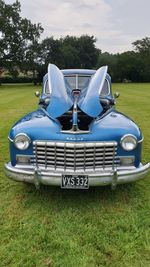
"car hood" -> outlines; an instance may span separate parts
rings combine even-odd
[[[99,68],[93,76],[88,87],[86,91],[81,92],[81,93],[78,104],[79,108],[88,115],[94,118],[95,117],[97,117],[103,110],[103,108],[100,102],[99,97],[101,93],[101,91],[103,87],[107,72],[107,66],[106,66]]]
[[[71,91],[66,87],[63,75],[61,71],[55,65],[51,64],[49,64],[48,69],[48,80],[49,88],[51,96],[50,98],[50,102],[47,108],[47,111],[50,117],[54,119],[60,116],[66,112],[73,106],[74,102],[74,100]],[[94,118],[98,116],[103,110],[103,108],[99,100],[99,96],[103,87],[107,72],[107,66],[103,67],[99,68],[93,76],[88,87],[85,91],[84,89],[81,93],[77,104],[80,109],[85,113],[90,116]]]
[[[28,135],[32,140],[49,140],[72,141],[76,141],[74,142],[83,141],[108,141],[113,140],[119,142],[122,136],[126,134],[132,134],[136,136],[139,141],[142,137],[141,133],[138,127],[134,122],[124,115],[114,110],[110,112],[102,118],[98,118],[93,121],[90,126],[90,132],[84,134],[76,133],[78,134],[62,133],[61,130],[61,126],[57,120],[53,120],[45,114],[42,110],[38,110],[27,115],[19,121],[13,126],[9,136],[13,140],[16,135],[20,133],[24,133]]]
[[[118,155],[124,155],[129,156],[127,155],[135,156],[141,153],[141,145],[137,146],[136,150],[129,152],[123,151],[120,145],[120,141],[122,137],[126,134],[132,134],[136,136],[138,141],[140,141],[142,137],[141,133],[139,129],[136,124],[127,117],[122,114],[115,111],[115,110],[110,112],[105,116],[100,118],[94,119],[90,126],[90,132],[83,134],[79,133],[75,134],[67,133],[61,133],[61,126],[57,120],[52,119],[48,116],[41,110],[38,110],[27,115],[14,125],[9,134],[10,144],[11,157],[13,166],[15,166],[16,162],[16,154],[33,155],[33,141],[38,140],[60,142],[92,142],[99,141],[97,142],[116,141],[118,144]],[[28,135],[31,140],[31,144],[27,150],[23,151],[19,150],[14,146],[13,141],[15,136],[20,133],[24,133]],[[136,165],[139,166],[139,161],[136,161]]]
[[[68,93],[70,92],[67,92],[63,75],[61,71],[54,65],[53,64],[49,64],[48,69],[48,83],[51,97],[50,98],[50,102],[47,108],[47,111],[52,118],[56,118],[60,116],[66,112],[71,108],[73,104],[73,100],[71,94]]]

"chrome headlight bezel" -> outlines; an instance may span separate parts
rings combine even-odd
[[[29,146],[31,142],[31,140],[27,134],[23,133],[18,133],[20,134],[17,134],[14,138],[13,142],[16,148],[20,150],[24,150],[28,149]],[[20,141],[20,145],[19,143]],[[22,141],[22,145],[21,143]]]
[[[131,134],[127,134],[123,136],[120,141],[121,147],[126,151],[133,151],[137,146],[138,142],[136,136],[135,136]],[[127,141],[128,139],[128,143]]]

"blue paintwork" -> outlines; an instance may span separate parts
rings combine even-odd
[[[107,141],[114,141],[118,142],[118,156],[126,156],[131,155],[135,156],[135,166],[138,167],[141,161],[141,143],[138,144],[136,149],[131,152],[124,151],[120,145],[120,141],[123,135],[128,134],[132,134],[136,136],[138,141],[142,139],[142,135],[140,130],[136,124],[130,119],[126,116],[118,112],[113,108],[108,111],[105,115],[101,116],[96,116],[97,118],[93,119],[92,123],[91,123],[89,128],[90,132],[82,134],[61,133],[61,126],[57,118],[58,114],[62,114],[62,103],[65,103],[65,109],[63,110],[69,109],[72,104],[72,100],[70,96],[68,101],[66,98],[66,92],[59,87],[62,83],[62,77],[59,71],[53,68],[53,78],[58,76],[58,92],[54,92],[54,93],[51,99],[51,103],[53,100],[56,106],[48,106],[47,111],[45,111],[40,108],[36,111],[32,112],[25,116],[15,124],[12,128],[10,132],[9,137],[13,140],[17,133],[26,133],[30,137],[31,141],[38,140],[50,140],[70,142]],[[33,153],[32,142],[27,150],[21,151],[15,148],[13,142],[10,142],[10,152],[11,162],[14,167],[16,163],[16,154],[32,155]],[[81,106],[86,108],[85,101],[81,102]],[[110,83],[111,81],[111,77],[107,74],[106,76]],[[89,95],[86,100],[89,106],[90,104]],[[77,70],[75,71],[84,74],[84,70]],[[65,73],[66,74],[73,71],[66,70]],[[111,93],[107,98],[113,98]],[[94,93],[94,97],[93,102],[97,97]],[[91,90],[89,94],[92,97],[92,90]],[[44,78],[44,82],[47,78],[47,74]],[[62,100],[61,105],[58,100]],[[43,99],[46,96],[42,94]],[[93,118],[95,115],[93,112]],[[93,70],[93,75],[95,72]]]
[[[90,116],[94,118],[98,116],[103,110],[103,108],[99,100],[99,96],[103,87],[104,82],[106,77],[107,71],[107,67],[103,67],[99,69],[98,69],[92,78],[92,79],[86,92],[85,90],[84,90],[80,97],[78,107],[84,112]]]
[[[73,100],[70,98],[72,97],[67,94],[64,78],[62,72],[54,65],[53,64],[49,64],[48,69],[48,77],[49,87],[51,91],[51,100],[47,108],[47,111],[52,118],[56,118],[60,116],[66,112],[71,108],[73,104]]]
[[[119,144],[123,135],[128,134],[134,134],[138,140],[141,140],[142,136],[140,131],[136,124],[127,117],[117,111],[113,110],[106,116],[101,119],[95,119],[91,124],[90,129],[90,133],[82,134],[75,134],[61,133],[61,128],[59,123],[57,120],[55,121],[46,116],[43,112],[39,110],[39,111],[31,113],[18,122],[12,129],[10,133],[10,138],[14,139],[15,135],[19,133],[26,133],[30,137],[32,141],[37,140],[53,140],[81,142],[86,141],[117,141]],[[134,155],[136,158],[136,164],[139,165],[140,161],[141,144],[139,144],[135,151],[127,152],[122,149],[120,145],[118,147],[118,155],[122,156],[123,155]],[[16,154],[32,154],[32,143],[26,151],[20,151],[15,148],[13,144],[11,144],[11,152],[12,164],[15,166],[16,162],[15,158]],[[36,116],[38,112],[39,116]]]

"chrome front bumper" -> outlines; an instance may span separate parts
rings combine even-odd
[[[114,188],[115,188],[117,184],[121,184],[126,183],[133,182],[140,179],[144,178],[150,170],[150,162],[145,165],[141,164],[139,168],[135,168],[135,167],[123,169],[119,169],[112,171],[84,173],[76,173],[70,172],[65,174],[76,175],[88,175],[89,179],[89,186],[100,186],[111,185],[113,189]],[[16,166],[18,167],[13,167],[10,162],[7,164],[5,164],[5,172],[8,177],[16,181],[26,182],[36,184],[34,185],[38,188],[40,184],[50,185],[55,186],[61,186],[62,176],[64,173],[53,171],[47,171],[34,168],[36,167],[31,166],[24,168],[25,167]]]

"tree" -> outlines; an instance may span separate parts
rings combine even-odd
[[[43,76],[47,71],[47,67],[49,63],[51,63],[56,64],[59,68],[63,69],[76,68],[95,68],[97,63],[98,55],[101,51],[95,47],[95,44],[96,40],[93,36],[83,35],[79,37],[71,36],[67,36],[63,38],[57,39],[55,39],[52,37],[47,38],[42,41],[40,45],[41,49],[40,56],[40,60],[41,64],[39,65],[37,70],[39,78],[41,79],[43,72]]]
[[[64,62],[64,67],[71,68],[95,68],[97,63],[98,55],[100,52],[100,50],[96,48],[95,44],[96,40],[94,37],[95,36],[81,35],[80,37],[70,36],[66,36],[66,37],[62,39],[63,38],[60,39],[62,43],[62,51]],[[68,55],[67,53],[67,49],[69,53]]]
[[[60,40],[56,39],[56,40],[52,37],[51,37],[44,39],[41,43],[41,59],[42,63],[47,65],[47,64],[51,62],[52,63],[58,65],[58,66],[62,64],[61,49],[61,44]]]
[[[79,51],[77,43],[78,43],[78,38],[74,36],[67,36],[63,38],[62,37],[59,41],[61,42],[61,50],[62,60],[62,64],[61,68],[67,69],[68,68],[80,68],[80,64]]]
[[[52,37],[48,37],[41,41],[41,42],[39,45],[38,62],[37,68],[36,69],[38,73],[38,78],[39,82],[41,82],[43,77],[46,73],[48,64],[51,63],[55,64],[59,67],[62,67],[62,59],[61,44],[60,40],[56,40]]]
[[[97,63],[97,68],[101,67],[102,66],[107,65],[108,67],[109,74],[111,75],[113,81],[116,81],[118,78],[117,71],[118,55],[119,54],[111,54],[107,52],[103,52],[105,53],[99,53],[99,55]]]
[[[36,53],[29,53],[29,50],[33,52],[33,47],[34,49],[37,45],[39,37],[43,30],[41,24],[32,24],[30,20],[24,19],[20,16],[21,8],[20,4],[17,0],[11,5],[6,3],[2,0],[0,0],[0,51],[1,69],[5,68],[13,73],[14,73],[14,69],[24,69],[24,65],[26,67],[33,66],[37,57]],[[28,64],[30,61],[30,65]]]
[[[135,51],[139,52],[137,53],[148,54],[149,56],[150,52],[150,37],[146,37],[140,40],[138,40],[132,43],[135,49]]]
[[[142,81],[146,82],[150,82],[150,37],[145,37],[144,39],[138,40],[134,42],[133,43],[134,48],[136,52],[137,56],[140,60],[142,64],[141,65],[141,73]]]
[[[142,80],[141,69],[141,67],[143,64],[141,60],[134,51],[129,51],[122,53],[118,55],[117,69],[118,73],[117,74],[118,78],[121,82],[125,80],[129,80],[133,82],[138,82]]]
[[[81,67],[84,68],[95,68],[97,64],[98,56],[101,52],[101,50],[97,48],[96,48],[95,44],[96,42],[96,38],[94,36],[82,35],[79,39],[79,56],[81,63]]]

